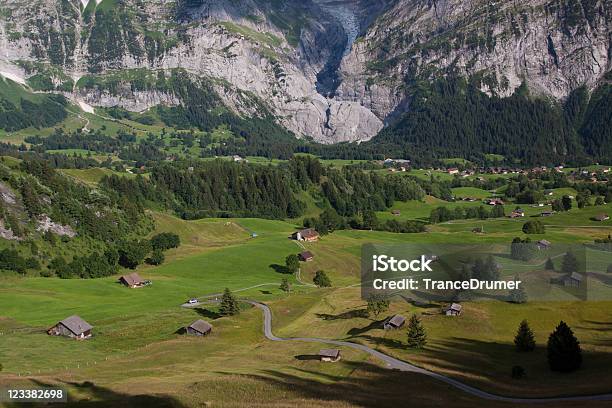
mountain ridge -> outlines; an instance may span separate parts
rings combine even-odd
[[[33,79],[53,84],[41,90],[59,92],[71,99],[101,108],[115,106],[141,112],[159,105],[179,106],[185,103],[174,90],[160,87],[148,76],[170,77],[172,70],[183,69],[193,82],[206,81],[230,112],[243,117],[263,117],[258,108],[263,106],[273,120],[299,138],[307,138],[323,143],[371,140],[386,126],[393,125],[411,109],[417,88],[441,78],[465,77],[478,83],[479,89],[490,96],[510,97],[524,83],[533,96],[562,104],[574,90],[584,86],[591,93],[600,86],[611,67],[610,0],[535,0],[519,4],[510,1],[406,0],[340,0],[275,1],[257,0],[226,1],[192,0],[169,1],[113,0],[91,1],[9,0],[0,9],[0,71],[32,85]]]

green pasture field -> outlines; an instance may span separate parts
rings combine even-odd
[[[368,243],[509,243],[515,236],[526,237],[520,229],[528,219],[540,219],[548,226],[545,234],[530,237],[558,243],[589,243],[612,232],[612,224],[590,220],[596,213],[612,211],[611,205],[574,210],[547,218],[529,218],[542,210],[525,208],[529,214],[523,219],[458,220],[431,226],[425,234],[401,234],[373,231],[338,231],[322,237],[318,242],[299,244],[288,239],[301,220],[279,221],[256,219],[212,219],[185,221],[165,213],[151,212],[158,232],[176,232],[183,242],[180,248],[167,252],[166,263],[158,267],[142,266],[137,271],[153,285],[139,289],[126,289],[116,282],[117,277],[92,280],[62,280],[54,278],[0,277],[0,384],[64,384],[76,399],[130,401],[131,406],[163,406],[167,404],[237,406],[239,396],[267,406],[303,405],[340,407],[372,405],[372,395],[384,394],[382,405],[394,406],[408,400],[423,407],[446,406],[509,406],[476,399],[440,383],[418,375],[388,371],[378,361],[361,352],[343,348],[343,361],[326,365],[312,359],[323,345],[315,343],[273,343],[263,338],[261,311],[247,307],[237,317],[219,317],[217,305],[207,304],[191,310],[180,307],[188,298],[219,293],[227,286],[239,296],[265,301],[273,309],[275,334],[282,336],[313,336],[362,342],[389,354],[490,391],[507,395],[542,396],[606,392],[612,388],[612,378],[606,373],[612,361],[612,302],[531,302],[518,306],[499,301],[464,302],[464,315],[454,319],[440,315],[441,302],[417,307],[404,301],[394,302],[389,312],[377,317],[363,317],[364,302],[360,297],[359,283],[361,246]],[[562,318],[570,324],[583,344],[585,364],[581,370],[565,376],[548,371],[544,346],[548,334]],[[416,352],[406,348],[406,329],[385,333],[379,323],[391,313],[420,314],[430,338],[426,349]],[[45,329],[71,314],[78,314],[95,326],[93,339],[81,342],[45,335]],[[512,339],[519,321],[527,317],[535,331],[538,348],[534,353],[520,354],[513,350]],[[430,209],[440,205],[481,205],[477,203],[448,203],[427,196],[425,202],[397,203],[403,217],[418,218],[428,217]],[[213,323],[212,336],[199,340],[178,334],[177,330],[200,317]],[[300,278],[282,273],[285,256],[307,250],[314,254],[314,261],[301,264]],[[334,287],[321,290],[308,285],[317,270],[326,270]],[[526,380],[512,380],[510,370],[516,363],[526,368]],[[73,176],[94,183],[100,175],[81,170]],[[292,294],[281,293],[279,283],[286,276],[292,285]],[[484,234],[471,233],[472,227],[484,225]],[[606,260],[595,257],[592,262],[600,269]],[[573,403],[542,406],[582,406]],[[397,388],[387,393],[390,383]],[[329,392],[331,386],[343,392]]]

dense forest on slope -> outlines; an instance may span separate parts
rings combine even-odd
[[[60,95],[48,95],[42,96],[35,101],[23,98],[19,98],[18,103],[5,98],[0,93],[0,128],[10,132],[32,127],[38,128],[54,126],[64,120],[67,116],[66,107],[67,103],[66,99]]]
[[[322,199],[325,207],[331,208],[338,217],[358,217],[369,211],[380,211],[392,206],[396,200],[418,200],[423,198],[425,189],[415,180],[399,176],[393,177],[366,172],[359,168],[346,167],[341,170],[323,167],[317,159],[307,156],[297,156],[288,162],[278,166],[267,166],[232,163],[222,160],[175,164],[164,164],[154,168],[149,178],[139,177],[132,179],[116,176],[105,177],[101,183],[105,188],[113,190],[130,200],[145,205],[156,204],[174,210],[184,218],[195,218],[220,216],[225,217],[241,216],[271,218],[292,218],[303,215],[306,205],[300,198],[307,191]]]
[[[407,152],[413,151],[428,152],[439,157],[469,157],[476,153],[490,153],[502,155],[509,159],[516,159],[526,164],[550,164],[570,162],[584,162],[587,154],[597,161],[609,161],[611,157],[609,128],[610,120],[610,93],[607,86],[598,90],[586,107],[584,97],[577,101],[570,97],[568,106],[560,107],[544,100],[530,97],[524,87],[509,98],[490,97],[479,91],[475,85],[462,80],[436,81],[432,86],[419,88],[408,112],[396,123],[381,132],[370,144],[389,144]],[[578,115],[575,110],[587,112]]]

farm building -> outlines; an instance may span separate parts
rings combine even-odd
[[[500,205],[504,205],[504,201],[498,198],[494,198],[486,200],[486,204],[493,206]]]
[[[317,241],[320,237],[318,232],[316,230],[312,228],[307,228],[309,229],[305,229],[295,232],[292,236],[292,238],[298,241],[302,241],[311,242]]]
[[[145,286],[150,283],[148,281],[144,280],[140,277],[138,273],[135,272],[130,274],[121,276],[119,279],[119,282],[130,288],[137,288]]]
[[[462,307],[461,305],[456,303],[452,303],[452,304],[448,306],[443,309],[444,314],[448,316],[457,316],[461,315],[462,311]]]
[[[341,359],[341,355],[340,350],[336,349],[324,349],[320,350],[319,355],[320,361],[327,362],[335,362],[340,360]]]
[[[398,329],[402,327],[405,323],[405,319],[403,316],[399,315],[394,315],[386,320],[383,327],[386,330]]]
[[[401,215],[401,211],[399,210],[393,210],[392,213],[393,216],[399,216]]]
[[[543,239],[543,240],[538,241],[536,245],[539,250],[546,250],[550,248],[551,246],[551,242],[547,240]]]
[[[549,217],[555,214],[554,213],[553,211],[545,211],[541,213],[541,217]]]
[[[561,282],[564,286],[569,287],[580,287],[582,283],[583,279],[582,275],[578,273],[574,272],[572,273],[567,275],[562,278],[561,277]]]
[[[212,325],[205,321],[200,319],[201,320],[197,320],[190,325],[185,328],[187,334],[191,335],[200,336],[204,336],[209,334],[212,330]]]
[[[300,261],[305,262],[309,262],[313,260],[314,259],[314,255],[309,251],[305,251],[301,253],[300,252],[299,257]]]
[[[607,214],[601,213],[603,214],[598,214],[595,218],[596,221],[602,222],[610,219],[609,215]]]
[[[64,336],[80,340],[89,339],[92,335],[93,326],[88,323],[78,316],[74,315],[59,322],[55,325],[47,330],[48,335]]]
[[[524,217],[525,215],[524,211],[521,209],[517,209],[513,211],[512,212],[509,217],[510,218],[517,218]]]

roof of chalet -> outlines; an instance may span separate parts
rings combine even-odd
[[[445,310],[451,310],[459,312],[462,310],[462,305],[461,305],[457,303],[452,303],[452,304],[446,307]]]
[[[389,319],[388,318],[387,324],[390,324],[396,327],[399,327],[403,325],[405,321],[405,317],[396,314]]]
[[[139,284],[144,282],[144,280],[140,277],[138,273],[134,272],[127,275],[124,275],[119,278],[119,280],[122,280],[126,282],[130,286]]]
[[[199,332],[204,334],[211,330],[212,330],[212,325],[205,321],[200,319],[195,321],[190,325],[188,327]]]
[[[319,352],[319,356],[324,357],[337,358],[340,354],[340,350],[338,349],[321,349]]]
[[[58,324],[62,324],[64,326],[76,335],[80,335],[89,330],[90,330],[94,327],[85,321],[80,317],[76,315],[73,315],[59,322]]]
[[[304,229],[299,231],[300,235],[305,238],[312,238],[317,237],[320,235],[319,234],[316,230],[312,228],[307,228],[309,229]]]
[[[305,251],[299,254],[302,259],[307,259],[312,258],[315,256],[309,251]]]

